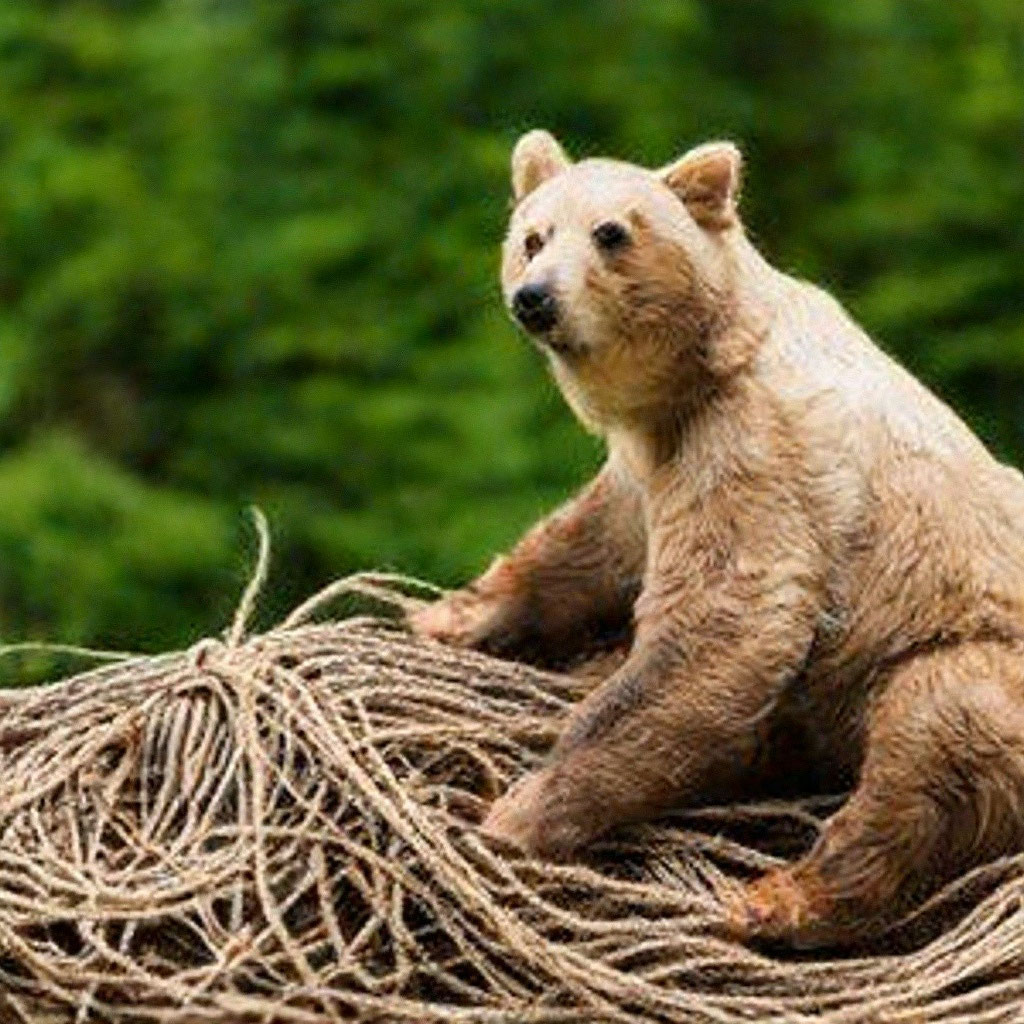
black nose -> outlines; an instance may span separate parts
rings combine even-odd
[[[546,285],[528,284],[519,288],[512,297],[512,312],[525,329],[531,332],[538,333],[547,331],[554,327],[558,318],[557,300]]]

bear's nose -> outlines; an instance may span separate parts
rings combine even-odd
[[[555,326],[558,318],[557,301],[548,286],[540,284],[527,284],[519,288],[514,294],[512,300],[512,310],[515,317],[526,330],[532,333],[540,333],[548,331]]]

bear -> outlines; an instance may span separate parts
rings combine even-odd
[[[659,170],[599,157],[572,162],[550,133],[532,130],[519,140],[512,155],[512,213],[502,256],[502,292],[511,316],[543,355],[572,411],[607,444],[605,465],[577,497],[538,525],[476,580],[413,613],[410,626],[420,637],[508,656],[564,658],[602,630],[628,626],[629,652],[574,708],[545,764],[495,801],[482,831],[535,857],[565,859],[610,829],[676,808],[752,794],[775,772],[802,772],[822,786],[851,791],[807,854],[733,890],[725,901],[728,929],[744,940],[772,940],[803,947],[845,945],[874,937],[943,882],[977,863],[1024,847],[1024,476],[998,462],[950,408],[879,348],[827,292],[775,269],[750,241],[739,216],[742,155],[730,141],[702,144]]]

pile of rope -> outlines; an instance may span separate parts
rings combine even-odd
[[[991,1022],[1024,1020],[1024,857],[988,865],[943,891],[869,955],[813,958],[744,947],[723,936],[721,889],[809,846],[834,803],[810,801],[705,809],[623,831],[568,866],[512,858],[489,847],[474,827],[493,798],[542,759],[582,681],[415,640],[384,619],[361,616],[319,625],[313,617],[342,592],[358,592],[400,606],[412,601],[381,577],[360,576],[331,586],[265,635],[243,635],[264,572],[260,570],[224,640],[207,640],[180,654],[125,659],[56,684],[4,695],[0,712],[0,1020],[32,1022],[383,1022],[513,1024],[624,1022]]]

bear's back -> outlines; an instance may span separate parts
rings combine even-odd
[[[816,287],[790,279],[756,370],[771,392],[791,410],[791,420],[814,464],[813,478],[821,481],[818,507],[827,510],[828,528],[836,537],[853,538],[852,546],[841,546],[846,596],[852,606],[889,608],[892,625],[921,617],[902,597],[908,573],[916,578],[915,601],[943,603],[951,592],[961,591],[965,611],[984,593],[1024,617],[1024,475],[998,462],[964,422],[945,404],[872,342],[835,299]],[[958,619],[954,601],[948,608],[952,619]]]

